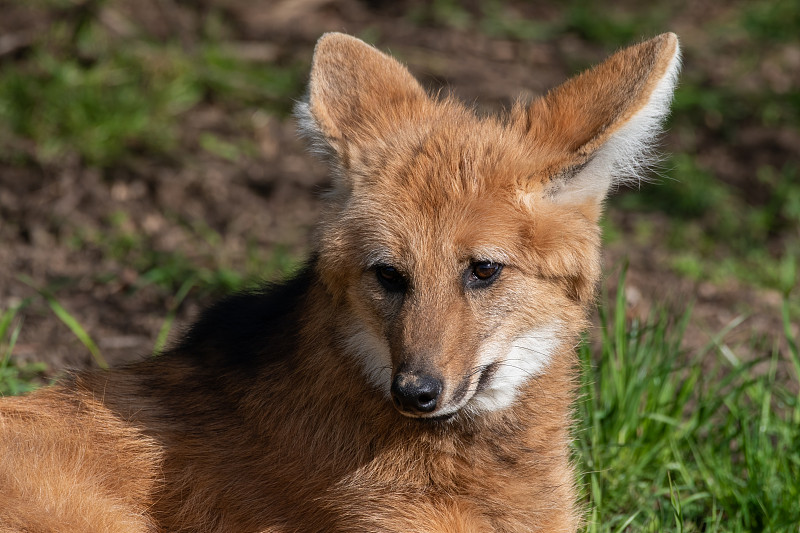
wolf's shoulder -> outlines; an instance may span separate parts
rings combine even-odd
[[[196,364],[220,367],[235,367],[243,369],[253,369],[287,359],[294,351],[301,320],[300,313],[301,303],[313,283],[313,265],[311,261],[292,277],[279,283],[265,283],[257,287],[232,294],[208,307],[188,329],[180,340],[167,356],[182,358]]]

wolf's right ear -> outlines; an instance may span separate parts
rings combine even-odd
[[[309,138],[314,148],[334,156],[345,170],[365,147],[376,144],[398,125],[411,120],[420,112],[428,98],[425,91],[404,66],[394,59],[355,37],[339,33],[327,33],[320,38],[315,48],[310,77],[307,101],[299,103],[295,109],[302,134]]]

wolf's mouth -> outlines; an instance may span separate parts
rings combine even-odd
[[[484,366],[480,373],[477,383],[473,388],[473,379],[464,379],[457,387],[447,405],[442,406],[441,412],[434,412],[429,415],[418,416],[420,419],[432,421],[446,421],[451,419],[467,405],[471,399],[489,387],[492,379],[499,367],[499,363],[495,362]]]
[[[443,422],[451,420],[459,411],[454,411],[450,412],[444,414],[433,416],[421,418],[420,420],[435,422]]]
[[[496,372],[498,368],[499,364],[497,361],[486,366],[480,376],[476,387],[475,394],[477,394],[483,391],[488,387],[489,383]]]
[[[480,372],[477,383],[474,389],[472,389],[473,382],[470,375],[459,384],[453,394],[450,403],[455,404],[467,403],[471,397],[483,391],[488,387],[490,382],[498,367],[498,363],[496,362],[483,366]],[[469,394],[469,398],[465,397]]]

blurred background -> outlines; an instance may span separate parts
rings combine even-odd
[[[679,311],[692,302],[695,310],[686,342],[700,344],[736,320],[732,340],[746,342],[781,330],[780,303],[795,288],[800,232],[800,3],[788,0],[624,1],[603,5],[591,1],[320,0],[0,0],[0,310],[16,308],[25,321],[12,355],[19,361],[46,363],[51,372],[65,365],[91,364],[87,340],[112,363],[150,352],[171,329],[164,316],[182,323],[209,299],[257,280],[277,277],[302,262],[327,176],[296,136],[290,109],[303,93],[315,40],[325,31],[347,31],[397,56],[433,91],[443,88],[474,104],[479,113],[503,110],[517,97],[533,98],[623,46],[667,30],[680,35],[685,65],[663,147],[666,158],[639,190],[620,190],[611,200],[605,225],[607,286],[613,293],[617,270],[629,264],[626,295],[632,315],[646,316],[656,302]],[[800,316],[800,296],[790,297],[793,322]]]
[[[503,111],[517,97],[532,99],[621,47],[668,30],[680,35],[685,64],[663,146],[665,158],[638,190],[619,190],[610,200],[604,226],[606,275],[599,300],[617,297],[628,328],[657,313],[686,318],[684,334],[665,356],[691,351],[727,360],[734,367],[749,359],[771,380],[758,390],[762,415],[777,404],[770,391],[776,379],[789,390],[775,409],[795,405],[780,430],[788,449],[799,436],[800,408],[789,400],[798,391],[787,344],[797,337],[800,312],[797,266],[800,250],[800,8],[798,0],[621,1],[603,4],[589,1],[457,0],[0,0],[0,393],[19,393],[68,367],[99,366],[131,360],[161,349],[203,306],[223,294],[289,273],[303,261],[328,177],[297,137],[290,109],[304,91],[314,43],[324,31],[343,31],[359,37],[398,57],[431,90],[451,91],[483,113]],[[793,521],[770,511],[759,497],[746,502],[733,498],[730,509],[754,509],[748,530],[761,530],[767,520]],[[665,473],[659,481],[661,505],[672,497],[672,479]],[[741,428],[755,400],[751,399],[731,424]],[[787,501],[798,502],[797,477],[790,473],[794,489]],[[741,472],[736,454],[731,460],[731,480]],[[628,272],[624,289],[616,290],[621,272]],[[699,405],[694,396],[677,411]],[[623,436],[616,428],[598,440]],[[696,491],[711,490],[713,477]],[[713,515],[704,507],[697,516]]]

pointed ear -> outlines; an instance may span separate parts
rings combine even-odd
[[[428,98],[425,91],[402,64],[359,39],[340,33],[327,33],[319,39],[314,52],[307,101],[297,105],[295,111],[302,133],[309,137],[315,147],[336,156],[346,169],[349,165],[349,161],[361,147],[378,141],[399,124],[413,119]]]
[[[529,141],[542,149],[542,154],[548,154],[544,161],[545,175],[549,180],[545,187],[546,195],[558,203],[600,205],[612,184],[639,177],[640,170],[648,165],[651,154],[650,148],[660,132],[662,122],[668,113],[680,65],[679,44],[675,34],[667,33],[618,52],[601,64],[569,80],[532,104],[527,110],[517,110],[517,119],[524,118]]]

